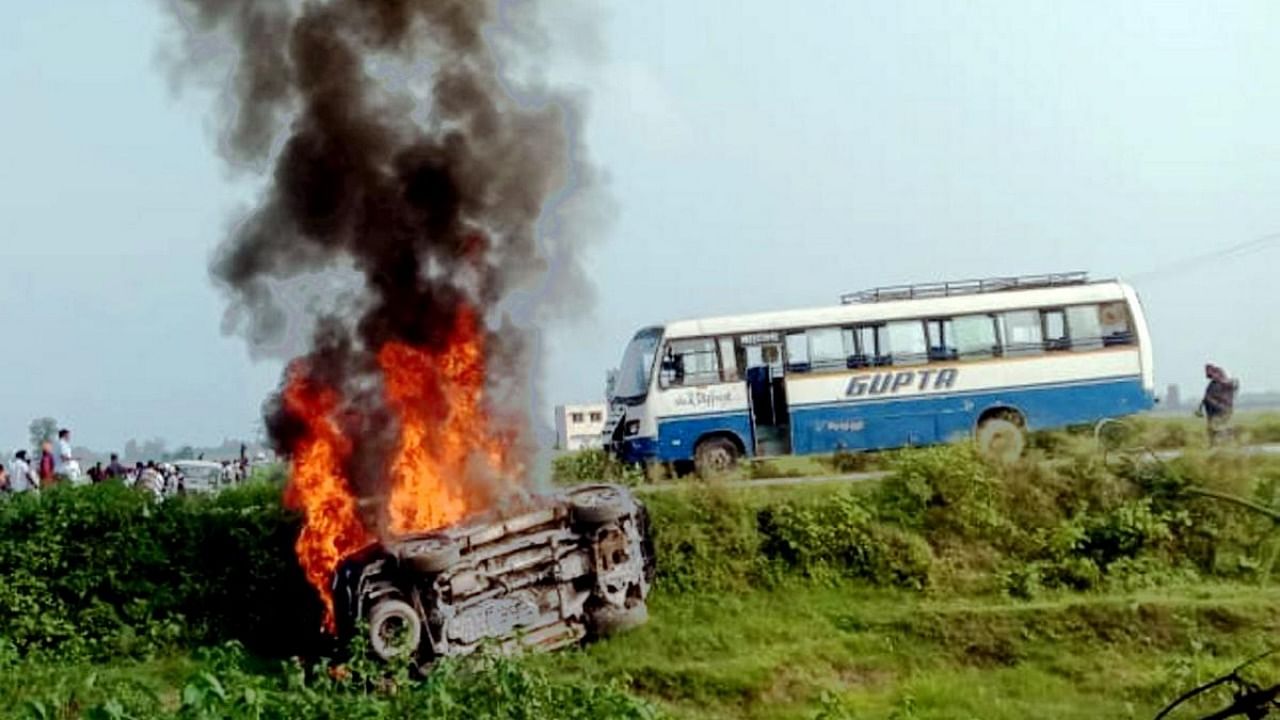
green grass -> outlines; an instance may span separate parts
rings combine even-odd
[[[825,711],[836,717],[892,718],[1151,717],[1165,699],[1258,651],[1280,624],[1280,591],[1236,586],[1206,586],[1130,594],[1065,596],[1029,603],[937,598],[845,587],[802,587],[732,596],[710,595],[654,598],[652,623],[632,633],[576,652],[534,660],[561,675],[603,681],[624,676],[631,691],[651,699],[678,718],[812,718]]]
[[[1105,595],[1063,595],[1026,603],[975,598],[947,598],[846,586],[800,585],[792,588],[734,594],[655,594],[651,604],[653,617],[646,627],[579,650],[526,658],[522,664],[557,681],[603,686],[614,682],[675,718],[777,718],[1146,718],[1182,690],[1222,672],[1261,649],[1280,627],[1280,589],[1213,585]],[[183,687],[204,665],[190,656],[178,655],[141,661],[101,664],[18,664],[0,675],[0,713],[7,717],[38,717],[32,710],[45,698],[73,697],[83,710],[121,693],[147,693],[173,712],[180,706]],[[1255,669],[1260,679],[1280,669],[1273,663]],[[279,672],[268,662],[260,670],[265,678]]]

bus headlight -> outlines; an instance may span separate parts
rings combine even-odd
[[[625,436],[630,437],[638,434],[640,429],[640,421],[637,419],[633,419],[626,422],[624,430]]]

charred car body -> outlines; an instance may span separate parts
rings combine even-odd
[[[655,568],[646,509],[625,487],[594,484],[552,496],[534,510],[500,520],[470,519],[439,531],[404,536],[368,547],[343,561],[334,575],[335,617],[341,639],[366,631],[372,652],[385,660],[408,658],[422,665],[439,657],[467,654],[487,645],[503,653],[526,648],[553,649],[639,625],[647,620],[646,600]]]

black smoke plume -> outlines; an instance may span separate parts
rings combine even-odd
[[[211,274],[229,295],[228,326],[246,337],[254,354],[295,354],[298,334],[305,336],[301,352],[313,376],[341,390],[346,402],[342,419],[357,448],[347,475],[371,494],[391,455],[395,426],[377,388],[374,354],[388,340],[432,348],[443,342],[463,306],[476,307],[485,321],[489,364],[489,396],[496,412],[512,417],[528,415],[534,325],[559,298],[589,293],[575,258],[585,233],[575,229],[584,213],[570,198],[586,197],[591,178],[575,139],[576,106],[566,97],[550,96],[539,84],[505,78],[500,61],[518,45],[500,45],[508,7],[486,0],[172,0],[172,9],[185,30],[182,63],[186,70],[231,67],[222,88],[223,154],[234,169],[271,167],[262,196],[215,253]],[[267,429],[278,450],[288,452],[297,423],[283,411],[278,397],[266,404]]]

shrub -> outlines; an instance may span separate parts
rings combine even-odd
[[[757,526],[757,509],[748,497],[717,486],[695,486],[687,489],[653,494],[645,498],[650,510],[660,586],[669,591],[680,591],[710,589],[747,589],[760,572],[760,537]]]
[[[319,604],[295,562],[292,549],[298,519],[279,505],[277,487],[252,485],[229,490],[215,497],[178,497],[156,505],[149,497],[113,482],[81,488],[57,487],[37,495],[24,493],[0,504],[0,570],[0,603],[9,610],[0,615],[0,634],[23,653],[40,652],[93,657],[146,654],[180,642],[246,638],[264,652],[296,652],[312,643],[319,620]]]
[[[822,458],[822,462],[829,467],[834,473],[846,474],[864,472],[880,468],[884,455],[867,452],[852,452],[844,450],[837,450],[832,455]]]
[[[988,467],[969,443],[933,447],[898,454],[892,462],[890,475],[879,486],[875,499],[880,515],[884,520],[923,532],[932,542],[949,535],[965,538],[988,537],[1002,530],[1006,523],[1000,512],[997,481]]]
[[[641,466],[622,463],[613,456],[600,449],[589,449],[566,453],[555,458],[552,462],[552,482],[558,485],[572,485],[607,482],[635,486],[645,482],[645,472]]]
[[[788,503],[762,509],[759,514],[762,554],[768,559],[807,578],[825,580],[841,577],[859,578],[878,585],[893,585],[920,589],[927,584],[933,555],[922,537],[902,529],[875,522],[875,513],[865,496],[845,489],[824,503]]]
[[[879,485],[754,489],[699,484],[647,495],[657,556],[658,586],[662,592],[740,591],[764,584],[798,581],[847,582],[920,589],[999,591],[1030,598],[1043,589],[1155,584],[1195,574],[1236,579],[1267,578],[1276,537],[1272,520],[1238,506],[1192,493],[1201,486],[1273,506],[1280,495],[1280,460],[1231,454],[1188,454],[1175,462],[1107,462],[1083,443],[1066,442],[1054,462],[1032,459],[1007,467],[986,464],[968,444],[903,451],[890,457],[892,472]],[[265,481],[231,489],[216,496],[176,498],[159,504],[118,484],[53,489],[43,494],[4,497],[0,509],[0,603],[0,659],[55,654],[81,658],[151,655],[183,643],[207,643],[238,639],[260,654],[314,656],[327,650],[318,632],[320,605],[297,565],[293,550],[299,519],[279,505],[279,483]],[[576,473],[608,466],[602,454],[567,456]]]

